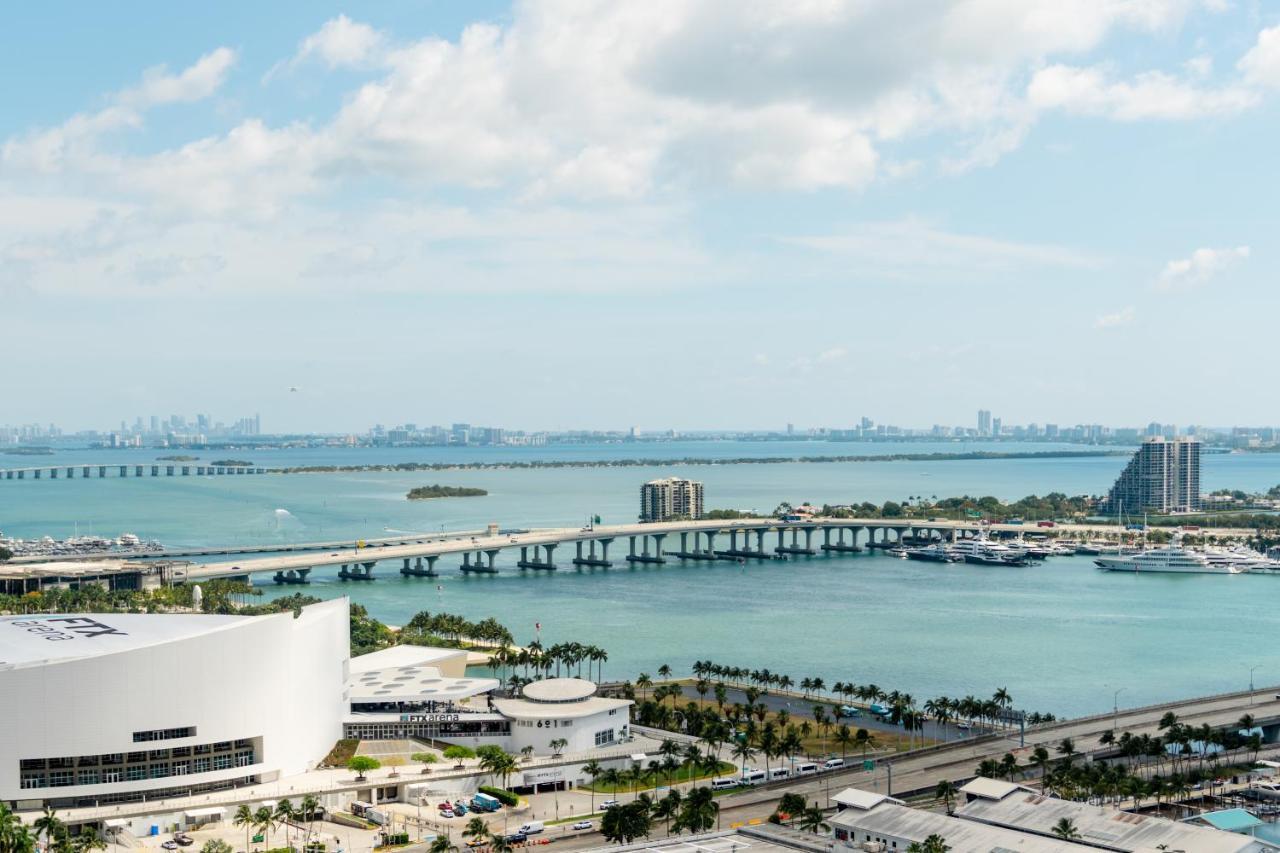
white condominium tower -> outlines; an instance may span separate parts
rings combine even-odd
[[[640,520],[645,522],[664,521],[676,518],[698,519],[702,517],[704,509],[704,488],[701,482],[672,477],[648,482],[642,486]]]
[[[1168,438],[1156,436],[1146,438],[1140,448],[1121,474],[1112,488],[1103,506],[1104,511],[1111,513],[1122,511],[1136,513],[1147,511],[1163,513],[1200,511],[1201,507],[1200,486],[1200,462],[1201,442],[1191,437]]]

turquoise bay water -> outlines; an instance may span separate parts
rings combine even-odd
[[[366,586],[336,582],[331,569],[319,569],[311,595],[352,595],[378,617],[397,625],[420,609],[444,609],[474,618],[495,615],[525,641],[540,621],[545,642],[572,639],[603,645],[612,656],[605,675],[627,676],[668,663],[680,670],[699,657],[833,680],[872,682],[918,695],[987,693],[1006,685],[1025,708],[1072,714],[1109,709],[1114,690],[1123,687],[1122,704],[1138,704],[1247,686],[1249,666],[1259,665],[1258,682],[1280,682],[1280,654],[1272,651],[1280,576],[1132,576],[1097,572],[1087,558],[1061,558],[1027,569],[940,566],[862,555],[747,566],[679,564],[633,569],[520,573],[505,554],[497,577],[461,577],[450,563],[439,581],[401,579],[391,565],[379,567],[380,580]],[[595,512],[608,524],[634,520],[641,481],[677,473],[705,481],[709,506],[769,510],[781,500],[827,502],[900,500],[910,495],[993,494],[1006,499],[1044,492],[1103,493],[1126,462],[1124,457],[1058,459],[459,471],[196,478],[0,481],[0,531],[21,536],[131,532],[175,546],[350,538],[478,527],[493,520],[510,527],[577,524]],[[326,449],[227,453],[263,465],[366,464],[382,462],[833,455],[985,449],[1058,449],[1053,445],[881,444],[676,442],[663,444],[477,449]],[[1280,455],[1205,454],[1204,488],[1264,489],[1280,482]],[[150,463],[158,451],[79,451],[48,457],[0,457],[0,467],[91,462]],[[487,488],[488,497],[418,502],[403,499],[408,488],[433,482]]]

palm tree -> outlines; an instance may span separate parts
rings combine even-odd
[[[307,840],[309,841],[311,836],[316,813],[319,807],[319,801],[313,796],[309,794],[302,799],[299,808],[298,815],[307,822]]]
[[[814,834],[831,828],[825,821],[825,815],[821,808],[819,808],[816,803],[812,806],[807,808],[799,814],[798,821],[799,827],[803,830],[807,830]]]
[[[238,808],[233,819],[234,825],[244,827],[246,835],[246,842],[245,849],[246,853],[250,850],[250,829],[256,827],[256,817],[254,813],[248,805],[242,804]]]
[[[448,836],[444,835],[436,835],[429,848],[429,853],[450,853],[457,850],[456,846],[452,843]],[[492,849],[497,850],[496,842]],[[506,851],[511,850],[508,844]]]
[[[274,814],[271,808],[266,806],[261,806],[254,813],[254,824],[256,829],[263,833],[267,848],[270,849],[270,834],[274,827]]]
[[[296,816],[294,808],[290,800],[287,798],[278,801],[273,816],[274,820],[279,824],[284,826],[286,833],[286,846],[291,846],[289,843],[291,831],[291,822]]]
[[[591,760],[582,767],[582,771],[592,779],[591,801],[590,812],[594,814],[594,804],[595,784],[597,779],[605,772],[603,767],[594,759]]]
[[[44,837],[46,844],[46,848],[51,847],[54,843],[65,831],[65,826],[50,806],[46,804],[41,816],[35,819],[33,827],[37,839]]]
[[[1068,737],[1061,740],[1056,750],[1059,755],[1063,756],[1062,760],[1065,765],[1070,766],[1074,759],[1075,752],[1074,741]]]
[[[935,798],[943,801],[948,815],[954,814],[954,803],[958,790],[954,782],[948,779],[944,779],[939,781],[935,789]]]
[[[653,809],[653,816],[664,821],[666,833],[669,837],[671,820],[679,817],[682,800],[682,795],[677,789],[671,789],[666,796],[656,802]]]
[[[653,686],[652,678],[646,673],[641,672],[638,676],[634,685],[641,690],[641,700],[643,701],[645,697],[644,691]]]
[[[1081,836],[1073,821],[1069,818],[1063,817],[1053,826],[1051,831],[1053,835],[1065,841],[1078,840]]]
[[[854,741],[854,736],[847,724],[842,724],[837,728],[834,739],[841,747],[842,753],[842,758],[847,756],[847,752],[848,746]]]
[[[1037,746],[1033,751],[1030,763],[1037,768],[1040,774],[1042,791],[1044,791],[1047,780],[1047,775],[1050,759],[1050,755],[1047,749],[1042,746]]]
[[[489,830],[485,821],[479,817],[472,817],[462,831],[462,837],[482,842],[489,837]]]
[[[736,741],[732,749],[731,753],[734,758],[740,760],[742,774],[745,775],[746,769],[746,762],[752,759],[758,752],[747,738],[743,738]]]
[[[657,673],[660,678],[664,680],[669,680],[672,674],[672,670],[670,666],[666,664],[663,664],[658,667]]]
[[[561,751],[568,745],[568,740],[563,738],[557,738],[549,741],[549,747],[555,756],[561,755]]]

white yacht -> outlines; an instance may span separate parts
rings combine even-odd
[[[981,538],[977,539],[961,539],[949,545],[947,551],[968,563],[992,565],[1025,565],[1028,551],[1024,548],[1014,548],[1000,542]]]
[[[1095,559],[1095,565],[1102,570],[1115,571],[1173,573],[1191,573],[1236,574],[1245,571],[1240,566],[1224,562],[1213,562],[1203,553],[1188,550],[1175,543],[1170,546],[1154,548],[1137,554],[1122,556],[1103,556]]]

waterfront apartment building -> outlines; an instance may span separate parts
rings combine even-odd
[[[983,436],[988,436],[992,435],[992,415],[990,410],[982,409],[978,411],[977,424],[978,435]]]
[[[1122,511],[1130,513],[1152,512],[1165,513],[1193,512],[1201,510],[1200,481],[1200,465],[1201,443],[1196,439],[1188,437],[1168,438],[1161,436],[1152,436],[1145,439],[1110,491],[1102,507],[1104,512],[1115,513]]]
[[[685,518],[693,520],[701,518],[704,512],[704,490],[703,483],[674,477],[646,482],[641,489],[641,502],[640,521],[645,522],[654,522]]]

